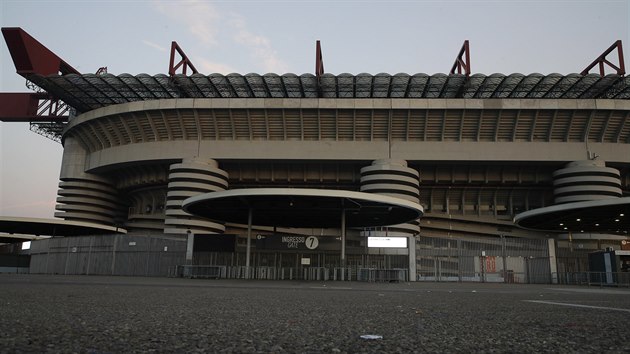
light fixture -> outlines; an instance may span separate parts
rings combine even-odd
[[[624,213],[620,213],[619,215],[620,217],[624,217],[626,215]]]
[[[564,230],[567,230],[567,227],[564,227]]]
[[[582,220],[579,218],[577,218],[576,221],[580,222]]]
[[[562,226],[565,224],[563,223],[558,224],[561,226]]]
[[[619,219],[615,219],[615,222],[619,222],[621,220]]]
[[[599,226],[599,223],[596,223],[595,226]]]

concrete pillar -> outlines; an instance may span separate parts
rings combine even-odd
[[[558,284],[558,274],[556,253],[555,240],[551,238],[550,238],[546,241],[548,241],[549,259],[550,266],[551,282],[553,284]]]

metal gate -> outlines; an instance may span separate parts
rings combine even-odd
[[[551,283],[550,259],[547,240],[511,238],[476,238],[472,237],[464,239],[453,238],[421,237],[416,245],[417,275],[419,281],[458,282],[491,282],[514,283]]]

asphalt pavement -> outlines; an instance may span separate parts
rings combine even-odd
[[[393,353],[430,352],[462,353],[537,352],[571,353],[630,352],[630,289],[573,286],[463,283],[384,283],[210,280],[130,277],[24,275],[0,275],[0,353],[7,353],[125,353],[142,352],[184,353],[197,352],[227,353]]]

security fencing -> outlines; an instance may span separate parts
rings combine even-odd
[[[469,237],[464,239],[455,238],[421,237],[416,244],[417,280],[422,281],[453,282],[490,282],[513,283],[552,283],[548,240],[513,238],[508,237],[494,238]]]
[[[482,237],[450,238],[421,236],[416,241],[416,273],[411,275],[405,265],[408,257],[396,255],[348,254],[345,267],[341,267],[339,255],[326,253],[316,254],[261,252],[252,251],[252,267],[246,268],[244,252],[195,254],[193,265],[186,265],[186,240],[155,235],[97,235],[79,237],[62,237],[33,241],[30,250],[30,273],[65,274],[151,276],[179,276],[203,278],[289,280],[388,282],[411,280],[445,282],[486,282],[585,285],[630,287],[630,273],[608,273],[586,272],[583,265],[590,250],[595,249],[599,244],[576,246],[568,250],[559,245],[555,259],[548,254],[551,241],[538,239]],[[310,264],[299,264],[306,258]],[[557,265],[557,271],[553,270],[552,264]]]
[[[623,287],[630,288],[630,273],[626,272],[566,272],[562,273],[558,273],[558,284],[569,285],[580,285],[605,287]]]
[[[31,245],[31,254],[30,273],[76,275],[114,275],[137,276],[168,276],[170,267],[185,263],[186,244],[185,240],[175,239],[158,236],[133,236],[116,234],[114,235],[101,235],[77,237],[62,237],[33,241]]]
[[[408,280],[408,269],[384,269],[362,268],[351,267],[347,268],[336,267],[332,268],[320,267],[304,267],[300,268],[288,267],[258,267],[230,266],[185,265],[177,265],[169,268],[169,277],[228,279],[285,280],[326,281],[352,281],[375,282],[403,282]]]

